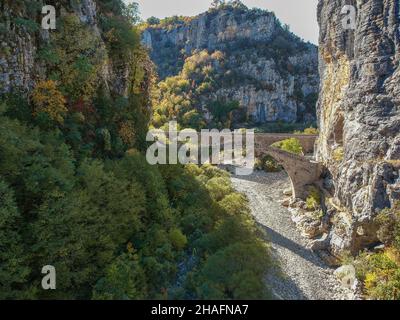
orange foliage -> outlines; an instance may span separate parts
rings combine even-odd
[[[47,81],[42,81],[38,83],[33,91],[32,96],[32,101],[34,106],[33,115],[36,116],[40,113],[44,113],[48,114],[51,119],[62,124],[64,120],[64,116],[67,112],[67,109],[65,105],[66,101],[62,93],[58,90],[55,82],[51,80]]]

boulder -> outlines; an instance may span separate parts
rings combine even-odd
[[[334,271],[334,275],[340,280],[343,287],[346,288],[353,290],[356,290],[358,283],[358,281],[356,277],[356,271],[353,265],[345,265],[340,267]]]

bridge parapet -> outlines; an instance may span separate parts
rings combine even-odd
[[[280,141],[292,138],[298,139],[302,147],[305,154],[313,153],[314,149],[315,143],[319,135],[292,134],[270,133],[256,133],[255,136],[256,153],[258,148],[261,151],[273,144]]]

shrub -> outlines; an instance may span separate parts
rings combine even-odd
[[[377,233],[378,239],[388,246],[393,246],[400,251],[400,202],[398,202],[391,208],[382,210],[375,220],[379,224],[379,228]]]
[[[307,128],[302,131],[298,131],[297,129],[294,133],[295,134],[302,134],[311,135],[315,135],[319,134],[319,130],[313,127],[308,127],[310,128]]]
[[[366,294],[372,299],[385,300],[400,300],[400,201],[391,208],[383,210],[376,218],[375,221],[379,226],[377,233],[378,239],[385,244],[386,248],[384,252],[376,253],[364,253],[360,255],[356,261],[357,275],[363,281]]]
[[[29,19],[17,18],[15,18],[14,23],[19,27],[24,28],[27,32],[32,33],[33,33],[39,30],[40,28],[38,23],[33,20]]]
[[[320,207],[321,201],[321,196],[320,192],[316,187],[312,186],[309,190],[309,194],[306,200],[306,206],[308,210],[316,210]]]
[[[273,144],[272,146],[288,152],[300,155],[304,154],[303,153],[303,149],[299,140],[295,138],[291,138]]]
[[[258,170],[263,170],[267,172],[279,172],[283,170],[282,168],[274,158],[269,155],[266,155],[261,158],[257,159],[256,158],[255,168]]]
[[[211,179],[207,182],[206,186],[209,191],[211,195],[216,201],[220,201],[226,196],[231,193],[232,193],[233,189],[229,179],[221,177],[215,177]]]
[[[391,249],[384,252],[375,254],[368,254],[366,253],[362,254],[356,262],[357,276],[363,281],[365,292],[369,298],[380,300],[400,300],[400,266],[398,262],[393,261],[390,254]]]
[[[336,162],[340,162],[343,161],[344,157],[344,148],[340,146],[341,147],[337,147],[333,152],[333,158]]]

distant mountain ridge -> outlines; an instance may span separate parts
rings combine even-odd
[[[142,34],[142,42],[149,48],[151,57],[157,66],[160,79],[179,75],[191,83],[201,77],[201,70],[197,70],[197,77],[192,74],[180,75],[187,59],[204,50],[211,56],[216,52],[223,54],[218,63],[210,61],[212,72],[211,87],[207,85],[208,90],[199,94],[189,94],[188,89],[183,91],[198,100],[194,107],[203,115],[205,106],[214,100],[239,101],[240,109],[235,111],[234,121],[260,123],[280,121],[291,122],[312,122],[315,118],[315,105],[318,95],[319,86],[318,63],[318,48],[310,43],[306,43],[289,31],[288,27],[281,24],[274,13],[259,9],[249,9],[243,5],[235,6],[224,5],[217,9],[212,9],[195,17],[173,17],[162,20],[150,19]],[[202,69],[206,67],[200,63]]]

